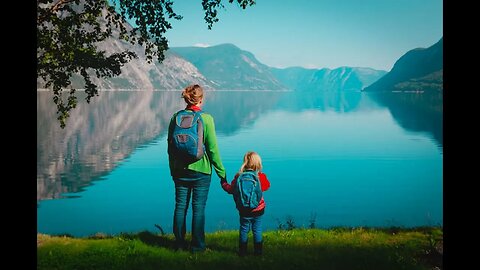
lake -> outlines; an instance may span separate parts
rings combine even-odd
[[[443,224],[443,94],[391,93],[284,91],[206,91],[204,110],[214,116],[219,147],[229,182],[241,165],[244,152],[251,150],[258,152],[262,158],[264,170],[271,183],[271,188],[264,193],[266,209],[263,221],[265,230],[276,229],[292,222],[296,227],[373,226],[377,227],[396,226],[408,227]],[[116,234],[121,232],[160,231],[153,225],[158,224],[168,233],[172,233],[174,202],[174,185],[169,173],[166,140],[167,126],[172,113],[185,107],[179,91],[102,91],[88,105],[83,99],[72,113],[65,129],[61,129],[55,115],[51,92],[37,91],[37,229],[39,233],[85,236],[97,233]],[[232,197],[221,189],[218,178],[214,172],[206,209],[206,230],[210,232],[218,230],[238,229],[238,215]],[[189,209],[187,225],[190,229],[191,213]]]

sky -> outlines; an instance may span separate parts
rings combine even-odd
[[[173,28],[166,33],[170,47],[197,46],[211,46],[226,43],[232,43],[241,49],[253,53],[259,61],[269,66],[282,68],[294,66],[309,68],[335,68],[343,66],[364,67],[390,71],[396,60],[411,49],[431,46],[443,37],[443,0],[437,0],[257,0],[255,5],[243,10],[235,3],[230,4],[227,0],[222,0],[226,8],[219,11],[218,20],[209,31],[204,20],[204,13],[200,0],[175,0],[173,6],[174,11],[184,17],[181,21],[171,20]]]

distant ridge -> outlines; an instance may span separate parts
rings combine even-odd
[[[436,43],[428,48],[418,48],[409,51],[397,60],[391,71],[376,82],[363,90],[366,91],[443,91],[443,37]]]
[[[271,72],[269,67],[259,62],[252,53],[243,50],[232,44],[227,43],[209,47],[174,47],[169,50],[190,62],[214,85],[216,89],[224,89],[277,90],[281,90],[286,89]]]
[[[165,54],[165,60],[161,63],[155,62],[148,65],[142,46],[111,38],[100,43],[96,46],[108,55],[129,49],[138,55],[138,59],[134,59],[121,68],[121,73],[118,77],[97,79],[95,75],[91,77],[92,82],[97,85],[99,90],[119,89],[132,90],[181,90],[186,86],[193,83],[201,84],[205,89],[216,90],[322,90],[328,91],[339,90],[360,90],[369,85],[385,74],[385,71],[380,71],[369,68],[345,67],[334,69],[309,69],[294,67],[283,69],[272,68],[258,61],[252,53],[241,49],[232,44],[228,43],[207,47],[172,47]],[[85,81],[78,75],[73,75],[71,79],[71,88],[85,89]],[[46,86],[41,78],[37,78],[37,89],[42,89]],[[90,70],[91,76],[96,71]]]

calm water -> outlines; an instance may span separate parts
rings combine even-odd
[[[250,149],[262,155],[264,170],[271,182],[271,189],[264,193],[267,206],[264,221],[264,229],[274,229],[292,219],[296,226],[309,226],[312,222],[317,227],[348,226],[400,226],[441,225],[443,221],[443,167],[442,96],[421,94],[370,94],[355,92],[302,92],[219,91],[206,93],[205,110],[214,116],[221,155],[230,181],[241,164],[243,154]],[[65,131],[58,128],[50,92],[37,92],[37,210],[38,232],[52,234],[68,233],[79,237],[100,232],[111,234],[144,230],[158,232],[154,224],[160,225],[167,233],[171,233],[174,204],[174,186],[169,174],[166,150],[166,130],[171,114],[184,106],[179,92],[126,92],[104,91],[88,105],[82,102],[72,114]],[[207,203],[206,230],[238,229],[238,217],[232,197],[220,188],[218,177],[214,173]]]

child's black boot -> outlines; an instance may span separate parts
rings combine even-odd
[[[254,243],[254,255],[257,256],[261,256],[263,253],[263,240],[262,242]]]

